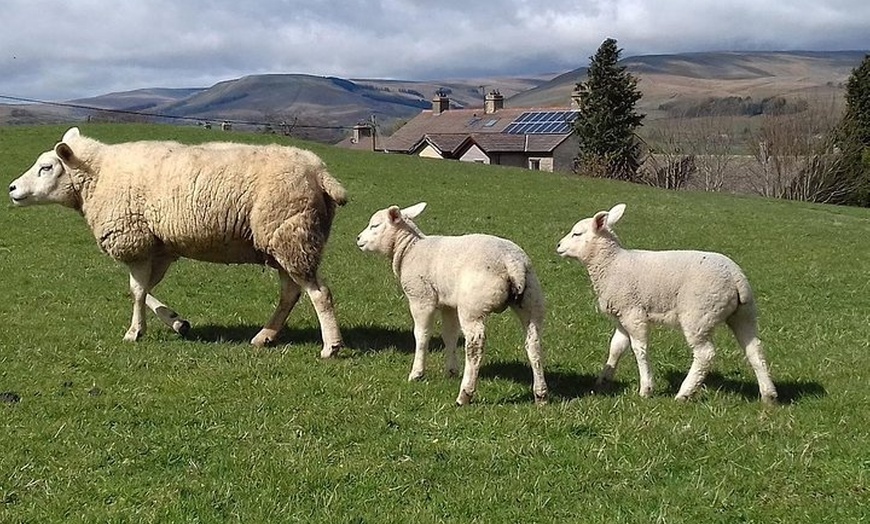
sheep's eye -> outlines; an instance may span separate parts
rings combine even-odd
[[[583,233],[581,232],[572,232],[572,237],[577,237],[582,236]]]
[[[48,174],[51,170],[51,166],[49,165],[44,165],[40,167],[38,174],[38,176],[40,176],[44,174]]]
[[[379,227],[380,225],[380,223],[376,223],[378,224],[374,224],[370,225],[369,229],[375,229]]]

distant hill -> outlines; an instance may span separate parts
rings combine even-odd
[[[770,97],[800,98],[816,100],[830,100],[842,96],[842,85],[867,52],[863,51],[845,51],[841,52],[780,52],[760,53],[726,52],[636,56],[625,59],[620,63],[639,79],[638,87],[644,95],[637,106],[651,118],[664,117],[675,111],[689,108],[712,98],[749,97],[760,101]],[[542,107],[562,105],[568,100],[575,85],[586,79],[587,68],[583,67],[558,76],[552,80],[507,99],[505,105],[511,107]]]
[[[454,107],[482,107],[485,93],[496,88],[506,97],[506,107],[548,107],[568,105],[574,85],[586,78],[584,67],[566,73],[524,77],[410,81],[374,79],[347,79],[299,74],[252,75],[222,82],[210,87],[186,89],[148,88],[70,101],[70,105],[91,107],[120,113],[92,111],[73,107],[46,106],[37,104],[0,105],[0,124],[18,124],[79,121],[89,118],[121,120],[137,118],[134,112],[168,116],[167,121],[182,119],[202,123],[228,120],[262,127],[263,123],[292,125],[293,135],[333,143],[344,136],[350,126],[374,117],[385,135],[429,106],[436,91],[447,91]],[[866,54],[863,50],[842,52],[700,53],[637,56],[625,59],[622,63],[639,78],[639,87],[643,94],[638,109],[648,114],[648,120],[667,117],[681,111],[688,111],[713,99],[737,97],[761,101],[770,97],[827,99],[842,98],[842,84]]]

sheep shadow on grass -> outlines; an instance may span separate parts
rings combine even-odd
[[[757,382],[753,379],[734,378],[715,371],[708,374],[704,383],[710,389],[738,395],[749,401],[759,401],[759,391]],[[794,404],[805,397],[818,398],[826,396],[827,392],[822,384],[812,381],[774,381],[778,394],[778,403],[783,404]],[[686,378],[686,373],[673,370],[666,373],[669,394],[676,395],[682,382]]]
[[[399,352],[413,354],[415,341],[411,331],[375,326],[351,326],[341,328],[346,348],[361,353],[371,353],[393,349]],[[247,343],[260,331],[261,325],[202,325],[192,327],[185,338],[192,341],[217,343],[221,342],[236,343]],[[277,346],[291,344],[322,344],[321,333],[318,327],[295,327],[289,325],[282,329],[273,345]]]
[[[571,400],[595,394],[614,396],[621,394],[627,386],[620,382],[613,382],[602,388],[596,386],[597,375],[591,374],[584,374],[556,369],[549,369],[545,368],[544,373],[552,401]],[[526,385],[532,385],[532,371],[527,361],[506,361],[484,362],[480,371],[480,376],[489,379],[507,379]],[[530,392],[523,398],[514,400],[520,402],[532,399],[532,393]]]

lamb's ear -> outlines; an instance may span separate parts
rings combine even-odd
[[[78,127],[72,127],[66,131],[63,136],[62,142],[69,142],[72,140],[81,136],[80,131]]]
[[[68,165],[73,166],[77,165],[79,162],[73,151],[68,144],[64,142],[59,142],[61,143],[56,144],[54,149],[55,153],[64,163]]]
[[[617,223],[623,215],[626,205],[622,203],[612,206],[611,210],[607,213],[606,224],[609,227],[611,227]]]
[[[593,234],[597,234],[601,230],[606,228],[607,222],[608,212],[604,211],[600,211],[593,216],[591,223],[590,228]]]
[[[387,213],[390,223],[395,224],[401,223],[403,219],[402,215],[402,211],[397,206],[393,205],[387,209]]]
[[[408,218],[413,219],[420,215],[427,205],[427,202],[421,202],[411,206],[410,206],[401,210],[402,214]]]

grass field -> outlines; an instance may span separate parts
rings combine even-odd
[[[82,218],[58,206],[0,211],[0,522],[482,522],[858,522],[870,520],[870,240],[870,211],[715,194],[664,191],[633,185],[511,169],[354,152],[310,144],[348,189],[353,201],[338,213],[322,270],[334,293],[347,347],[336,360],[321,361],[318,328],[311,304],[302,299],[277,347],[257,350],[247,343],[271,313],[278,294],[274,272],[251,266],[223,266],[187,261],[177,264],[155,293],[194,324],[188,339],[181,339],[151,316],[148,335],[135,345],[121,342],[131,312],[125,269],[100,253]],[[689,248],[722,251],[742,264],[759,301],[761,333],[782,404],[771,409],[761,405],[752,373],[727,331],[719,333],[716,367],[697,401],[677,404],[672,398],[689,366],[690,352],[676,332],[656,330],[650,344],[657,385],[653,399],[639,399],[634,359],[624,358],[613,391],[593,394],[593,381],[605,358],[611,324],[596,311],[587,276],[580,265],[557,257],[554,245],[577,220],[620,201],[629,205],[618,231],[627,246],[649,248]],[[406,383],[413,343],[408,307],[385,258],[359,252],[353,241],[373,211],[392,203],[407,205],[424,200],[430,205],[417,222],[428,234],[482,232],[508,237],[524,247],[534,261],[548,297],[548,316],[544,336],[551,403],[535,407],[518,324],[506,314],[489,322],[487,354],[475,404],[461,410],[453,406],[459,380],[442,376],[443,356],[436,343],[424,382]],[[0,128],[1,173],[8,184],[61,136],[62,127]],[[108,142],[147,138],[273,141],[279,138],[175,127],[86,125],[82,131]]]

